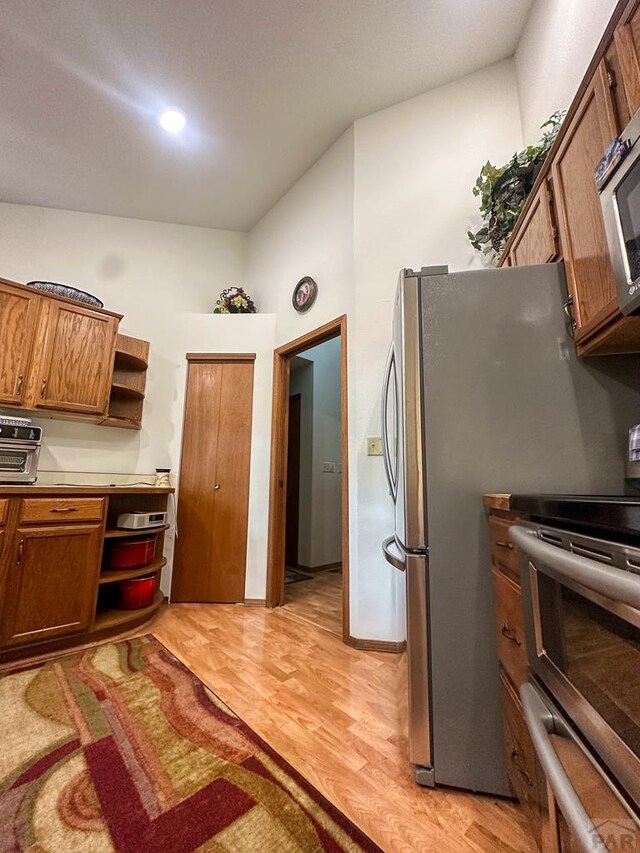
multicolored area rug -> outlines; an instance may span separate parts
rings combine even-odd
[[[124,853],[186,853],[197,850],[212,853],[293,853],[297,851],[376,851],[380,850],[150,635],[128,641],[106,644],[31,667],[16,668],[0,677],[0,719],[3,731],[0,752],[0,851],[50,853],[101,853],[108,850]]]

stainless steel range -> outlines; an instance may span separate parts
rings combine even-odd
[[[529,683],[521,687],[522,706],[538,757],[565,819],[585,849],[598,849],[596,843],[601,823],[626,836],[629,850],[637,850],[640,843],[640,497],[523,496],[512,499],[512,506],[530,516],[510,529],[510,537],[519,546],[530,672]],[[596,770],[610,801],[603,797],[597,822],[587,812],[581,795],[580,766]]]
[[[37,478],[37,469],[42,437],[42,428],[33,425],[30,419],[0,416],[0,484],[33,484]]]

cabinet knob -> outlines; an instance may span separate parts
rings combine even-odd
[[[220,489],[220,485],[219,483],[215,483],[213,488],[217,491],[218,490]]]
[[[21,564],[24,551],[24,539],[20,539],[19,545],[18,552],[17,564],[20,565]]]

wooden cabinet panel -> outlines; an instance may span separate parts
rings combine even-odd
[[[7,519],[8,511],[9,507],[9,503],[8,499],[0,499],[0,526],[4,525]]]
[[[616,310],[617,294],[611,266],[599,199],[593,179],[594,169],[612,139],[618,132],[615,115],[615,105],[612,98],[606,66],[604,60],[600,64],[559,147],[553,163],[553,181],[558,207],[559,223],[569,290],[573,298],[577,339],[595,328]]]
[[[492,569],[498,653],[498,656],[512,682],[518,687],[527,680],[527,657],[525,641],[524,624],[521,592],[518,586],[509,578],[500,571]]]
[[[35,335],[40,297],[36,294],[31,294],[0,282],[0,402],[4,405],[20,405],[24,400]]]
[[[614,33],[614,51],[610,48],[606,56],[615,51],[615,59],[609,61],[614,65],[612,69],[616,76],[618,94],[623,89],[627,106],[626,122],[620,115],[624,127],[628,120],[628,116],[633,115],[640,107],[640,5],[632,14],[629,19],[618,26]]]
[[[11,553],[7,556],[10,562],[3,622],[4,642],[8,644],[28,643],[79,632],[88,629],[93,620],[102,543],[101,525],[89,525],[67,526],[59,525],[35,528],[19,528],[14,535]]]
[[[22,501],[20,520],[24,523],[35,522],[61,523],[85,521],[99,521],[103,519],[105,502],[105,498],[79,498],[27,498]]]
[[[510,541],[508,529],[514,524],[514,520],[500,517],[492,514],[489,519],[491,555],[493,565],[510,577],[516,584],[520,585],[519,560],[518,548]]]
[[[544,182],[537,192],[513,243],[509,255],[510,265],[515,266],[542,264],[550,262],[556,259],[559,253],[557,228],[555,224],[552,204],[551,189],[548,183]]]
[[[83,307],[51,300],[43,322],[47,324],[43,356],[33,391],[36,407],[91,414],[106,414],[113,364],[118,321],[115,317],[107,316]]]

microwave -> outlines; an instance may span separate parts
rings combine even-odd
[[[640,111],[638,111],[620,136],[612,141],[595,171],[595,181],[600,197],[611,262],[618,292],[618,299],[621,312],[626,315],[640,312]]]

